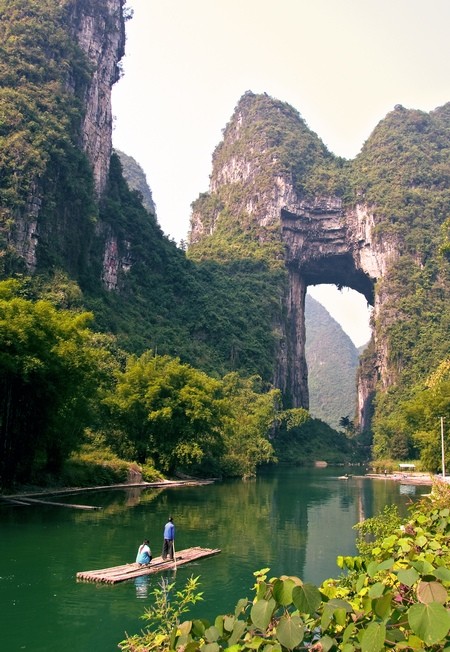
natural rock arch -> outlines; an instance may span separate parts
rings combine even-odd
[[[348,287],[362,294],[369,305],[375,306],[375,283],[382,273],[380,262],[386,258],[374,245],[370,237],[371,229],[367,228],[372,219],[368,211],[362,207],[349,213],[345,212],[338,198],[319,198],[311,202],[301,202],[292,210],[282,209],[280,213],[282,239],[284,246],[286,266],[289,274],[288,295],[286,299],[287,317],[284,344],[280,349],[275,380],[290,404],[297,407],[309,407],[308,374],[305,353],[305,297],[308,285],[333,284],[339,287]],[[361,428],[367,427],[370,410],[367,405],[371,397],[372,385],[367,392],[358,387],[358,416]]]

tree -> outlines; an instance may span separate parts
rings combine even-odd
[[[154,355],[152,351],[147,351],[140,357],[130,356],[124,371],[117,373],[117,383],[115,389],[105,399],[113,424],[125,433],[132,444],[138,461],[144,463],[151,456],[158,468],[172,473],[179,466],[186,467],[202,461],[205,455],[218,454],[222,445],[222,425],[225,406],[222,396],[222,386],[220,382],[186,364],[182,364],[178,358]]]
[[[92,332],[88,326],[92,318],[91,314],[57,309],[48,301],[33,301],[20,297],[20,284],[15,281],[0,282],[0,482],[4,487],[15,481],[29,481],[36,470],[43,469],[54,472],[59,470],[64,459],[81,441],[84,428],[91,420],[95,397],[111,371],[111,358],[103,342],[103,337]]]
[[[437,368],[422,385],[416,387],[413,397],[404,404],[405,419],[412,433],[412,437],[421,450],[421,460],[425,468],[431,471],[435,471],[442,467],[441,458],[440,417],[445,418],[448,424],[450,417],[450,358],[446,358],[439,364]]]
[[[224,437],[225,449],[223,464],[229,475],[245,476],[254,475],[258,465],[276,460],[273,449],[268,437],[277,415],[277,408],[281,401],[281,394],[279,390],[271,390],[265,393],[261,392],[261,379],[256,376],[244,379],[234,372],[223,377],[224,392],[228,405],[227,415],[225,421]]]

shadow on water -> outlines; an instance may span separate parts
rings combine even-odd
[[[58,498],[59,502],[91,504],[102,508],[93,512],[41,505],[25,507],[0,506],[0,603],[2,607],[2,643],[5,649],[38,652],[55,652],[70,643],[70,652],[111,652],[127,633],[137,633],[144,627],[140,616],[153,599],[153,592],[163,577],[160,573],[112,586],[76,582],[77,571],[108,567],[134,561],[137,548],[144,537],[149,539],[154,557],[161,553],[163,527],[169,515],[173,515],[177,530],[177,551],[193,546],[220,548],[222,554],[179,567],[176,574],[170,573],[164,578],[170,583],[175,580],[178,590],[191,575],[199,577],[205,600],[194,607],[192,615],[210,618],[233,609],[239,597],[250,597],[254,571],[269,567],[272,575],[293,574],[315,583],[340,573],[334,561],[338,554],[355,553],[353,523],[382,510],[385,504],[396,503],[404,514],[412,490],[389,480],[377,481],[355,477],[339,481],[337,470],[328,469],[276,469],[247,482],[236,480],[198,487],[173,487],[165,489],[125,490],[91,492]],[[418,486],[416,496],[430,489]]]

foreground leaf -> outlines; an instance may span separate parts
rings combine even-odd
[[[302,620],[297,616],[286,615],[281,618],[277,627],[276,637],[283,647],[285,647],[290,650],[294,649],[298,645],[300,644],[303,639],[304,633],[304,628]]]
[[[312,584],[307,583],[302,586],[296,586],[292,593],[292,600],[296,608],[301,612],[308,614],[312,614],[316,612],[322,601],[321,595],[317,587]]]
[[[362,637],[361,644],[361,648],[362,652],[379,652],[379,650],[383,649],[386,635],[386,628],[384,624],[373,622],[369,624]]]
[[[271,620],[276,604],[275,600],[272,599],[268,600],[261,599],[252,606],[251,613],[251,619],[254,625],[261,630],[265,631],[269,624]]]
[[[413,632],[423,640],[427,645],[432,645],[438,642],[446,636],[450,627],[450,615],[442,604],[436,603],[428,604],[414,604],[408,611],[408,621]]]

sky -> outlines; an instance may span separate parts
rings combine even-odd
[[[292,105],[331,151],[340,156],[353,159],[380,120],[397,105],[429,111],[450,101],[450,0],[128,0],[127,6],[135,13],[126,25],[127,37],[122,79],[113,88],[113,145],[136,159],[145,172],[156,206],[158,220],[164,232],[178,242],[188,236],[191,202],[208,189],[213,151],[222,139],[222,133],[244,91],[267,94]],[[353,291],[340,292],[331,286],[311,288],[311,294],[325,306],[359,347],[370,338],[369,312],[364,298]]]

